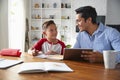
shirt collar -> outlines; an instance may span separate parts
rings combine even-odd
[[[103,24],[101,23],[97,24],[99,25],[97,30],[93,33],[93,35],[99,33],[99,32],[103,32],[105,28]]]

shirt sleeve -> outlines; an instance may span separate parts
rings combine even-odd
[[[33,49],[35,49],[41,51],[42,49],[42,45],[45,41],[45,39],[42,39],[38,41],[32,48]]]
[[[120,64],[120,33],[115,29],[113,29],[111,33],[113,33],[109,35],[109,39],[111,43],[112,47],[114,50],[119,51],[119,55],[118,53],[116,57],[118,63],[119,62]]]
[[[76,39],[76,41],[73,47],[74,48],[81,48],[80,43],[80,33],[79,33]]]
[[[64,48],[66,48],[65,44],[63,44],[65,43],[59,40],[59,43],[62,47],[61,51],[61,55],[63,55]]]
[[[111,43],[113,49],[117,51],[120,51],[120,33],[115,29],[113,29],[109,34],[109,39]],[[110,33],[111,33],[111,34],[110,35]]]

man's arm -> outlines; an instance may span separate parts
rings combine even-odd
[[[74,48],[81,48],[80,43],[80,35],[79,33],[76,39],[76,41],[73,47]]]
[[[117,51],[120,51],[120,33],[115,29],[114,29],[110,32],[113,33],[109,35],[109,39],[111,43],[112,48]],[[116,56],[117,59],[117,62],[120,62],[120,54],[117,54],[117,58]]]
[[[109,34],[109,39],[111,43],[112,48],[117,51],[120,51],[120,33],[115,29],[113,29]]]

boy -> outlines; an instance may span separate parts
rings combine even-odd
[[[61,41],[56,38],[57,36],[57,32],[58,34],[56,24],[55,25],[54,21],[50,20],[51,21],[45,21],[47,22],[43,23],[42,27],[43,31],[43,35],[46,37],[41,39],[29,50],[28,49],[28,53],[32,54],[33,56],[37,56],[38,55],[40,51],[45,54],[47,55],[62,54],[63,54],[63,49],[65,48],[65,44]]]

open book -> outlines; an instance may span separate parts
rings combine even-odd
[[[10,67],[23,62],[24,61],[18,60],[12,60],[1,58],[0,59],[0,69],[2,69]]]
[[[51,62],[30,62],[26,63],[23,63],[21,66],[19,71],[17,72],[20,73],[29,73],[42,72],[55,71],[62,71],[66,72],[70,72],[74,71],[65,64],[65,63]]]
[[[46,55],[42,53],[36,56],[36,57],[48,59],[55,60],[63,60],[63,55]]]

